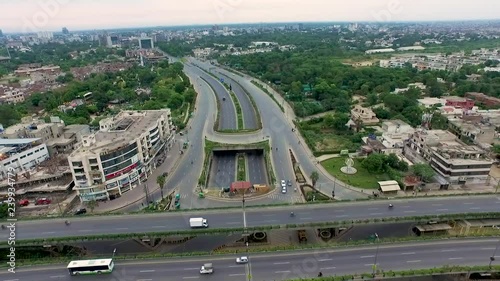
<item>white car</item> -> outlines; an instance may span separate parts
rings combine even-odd
[[[286,183],[285,180],[281,180],[281,187],[286,187]]]
[[[284,195],[287,191],[287,188],[288,187],[284,186],[282,188],[282,192]]]
[[[244,264],[248,263],[248,257],[244,256],[236,258],[236,263],[240,264]]]

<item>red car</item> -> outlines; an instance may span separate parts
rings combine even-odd
[[[47,198],[39,198],[38,200],[37,198],[35,205],[47,205],[51,203],[51,200]]]
[[[29,200],[25,199],[23,199],[19,201],[19,205],[22,206],[28,206],[29,204]]]

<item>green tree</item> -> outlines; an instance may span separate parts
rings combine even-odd
[[[319,179],[319,173],[317,171],[313,171],[310,176],[312,183],[313,187],[315,187],[317,182]]]
[[[159,185],[161,193],[161,197],[162,199],[164,198],[163,191],[164,185],[165,187],[166,177],[163,175],[161,175],[157,177],[156,182]]]
[[[419,163],[421,164],[416,164],[412,166],[412,171],[414,175],[420,177],[421,180],[425,182],[430,182],[435,174],[435,172],[433,168],[428,164],[424,163]]]
[[[371,173],[381,173],[385,172],[386,168],[386,156],[383,154],[377,153],[373,153],[363,160],[361,164],[365,169]]]
[[[86,204],[87,208],[89,208],[91,213],[93,213],[94,209],[99,206],[99,203],[95,200],[90,200],[92,201],[87,201]]]

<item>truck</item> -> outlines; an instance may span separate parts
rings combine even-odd
[[[211,274],[215,271],[214,270],[212,263],[206,263],[201,267],[200,272],[200,274]]]
[[[199,218],[190,218],[189,223],[191,228],[198,228],[203,227],[207,228],[208,226],[207,220],[201,217]]]

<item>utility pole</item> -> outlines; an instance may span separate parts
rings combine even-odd
[[[493,261],[495,261],[496,253],[500,245],[500,240],[499,240],[496,245],[495,249],[492,256],[490,257],[489,268],[491,269]]]
[[[371,268],[373,268],[373,272],[372,273],[373,277],[375,277],[377,268],[377,260],[379,248],[380,243],[378,234],[376,232],[375,234],[376,240],[375,240],[377,244],[375,256],[374,261],[373,267]]]

